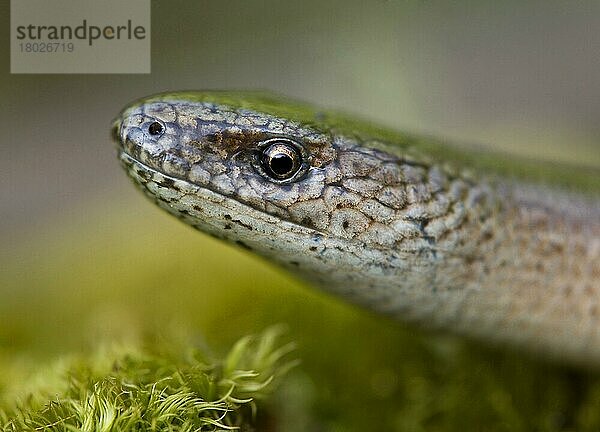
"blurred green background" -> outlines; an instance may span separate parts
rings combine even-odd
[[[600,1],[301,1],[164,1],[152,1],[152,75],[9,75],[8,29],[4,34],[1,63],[0,216],[0,365],[19,365],[17,374],[0,367],[0,394],[30,368],[63,354],[91,349],[100,341],[128,339],[148,330],[177,326],[190,328],[220,350],[245,333],[256,332],[273,323],[286,323],[303,362],[281,394],[295,403],[279,407],[285,430],[461,430],[465,425],[484,430],[581,430],[599,425],[600,394],[594,374],[546,364],[518,354],[494,351],[403,327],[319,294],[255,257],[196,233],[150,204],[134,189],[117,163],[108,132],[110,121],[128,101],[154,92],[182,89],[267,89],[333,108],[342,109],[399,129],[432,134],[538,158],[600,166]],[[8,0],[0,5],[1,27],[9,29]]]

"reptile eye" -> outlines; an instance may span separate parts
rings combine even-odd
[[[302,167],[302,156],[297,146],[286,140],[278,140],[273,141],[263,149],[261,157],[261,165],[265,172],[271,177],[278,181],[288,180],[295,176]]]
[[[155,121],[150,124],[148,128],[148,131],[150,134],[155,136],[160,135],[164,132],[164,126],[160,123]]]

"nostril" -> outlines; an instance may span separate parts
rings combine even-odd
[[[149,125],[148,130],[151,135],[157,136],[161,135],[164,131],[164,126],[160,123],[156,121],[154,121]]]

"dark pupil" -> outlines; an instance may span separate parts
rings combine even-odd
[[[150,124],[148,130],[151,135],[158,135],[162,133],[163,131],[163,127],[160,123],[156,122],[154,122]]]
[[[270,162],[270,167],[273,172],[278,175],[281,176],[285,175],[291,172],[294,166],[294,162],[290,156],[284,153],[280,153],[271,157]]]

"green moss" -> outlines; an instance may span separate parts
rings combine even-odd
[[[282,357],[289,352],[290,345],[276,346],[278,330],[272,329],[255,338],[247,337],[240,339],[222,360],[210,359],[204,350],[196,348],[189,341],[185,344],[173,344],[171,340],[154,341],[141,348],[131,345],[97,351],[91,356],[61,360],[37,379],[34,387],[13,381],[10,389],[5,389],[3,393],[12,393],[14,398],[0,406],[0,429],[4,431],[147,431],[209,431],[239,429],[249,430],[257,420],[257,402],[269,395],[274,387],[274,377],[280,378],[293,363],[282,363]]]

